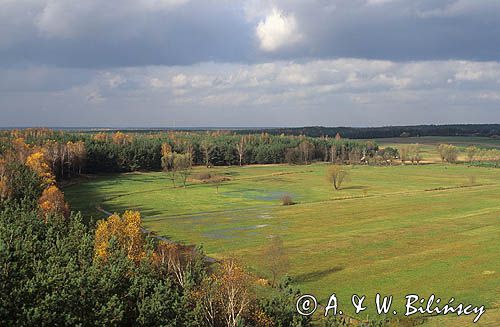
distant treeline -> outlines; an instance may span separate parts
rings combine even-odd
[[[274,135],[303,135],[311,137],[315,137],[328,136],[333,137],[339,133],[343,138],[360,139],[387,138],[396,137],[437,136],[463,136],[500,137],[500,124],[451,124],[449,125],[426,125],[404,126],[364,127],[328,127],[320,126],[300,127],[246,128],[211,128],[207,127],[193,128],[177,128],[173,129],[167,128],[108,128],[104,129],[94,128],[83,128],[78,131],[86,133],[106,132],[110,133],[119,131],[125,133],[148,134],[153,133],[175,131],[193,132],[218,131],[229,131],[240,135],[247,134],[259,134],[264,132]],[[77,132],[78,128],[67,130]]]
[[[367,127],[355,128],[357,127],[325,127],[319,126],[291,128],[277,128],[246,130],[237,130],[234,132],[244,134],[248,133],[265,132],[274,135],[278,135],[282,134],[289,135],[305,135],[311,137],[334,136],[338,133],[346,138],[357,139],[389,138],[394,137],[438,136],[465,136],[500,137],[500,124],[459,124],[455,125],[428,125],[406,126]]]

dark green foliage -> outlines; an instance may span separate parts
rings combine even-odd
[[[281,282],[275,290],[274,294],[269,298],[262,299],[260,305],[262,310],[274,323],[278,327],[294,327],[309,326],[311,321],[311,316],[301,316],[296,311],[295,304],[301,293],[298,289],[292,286],[291,282],[291,278],[287,276]]]
[[[73,215],[67,219],[57,216],[50,217],[46,224],[37,215],[37,211],[18,204],[8,203],[0,212],[0,326],[101,325],[105,326],[128,325],[138,325],[187,326],[198,318],[190,310],[186,295],[188,291],[174,284],[168,276],[157,270],[149,259],[136,264],[129,260],[126,255],[117,250],[113,251],[107,262],[95,261],[93,257],[93,231],[88,229],[82,222],[80,215]],[[197,281],[193,278],[193,286]]]
[[[333,137],[338,133],[343,137],[358,139],[387,138],[394,137],[400,137],[403,133],[407,136],[489,136],[500,135],[500,124],[461,124],[457,125],[428,125],[406,126],[367,127],[357,128],[359,127],[328,127],[318,126],[290,128],[255,129],[235,131],[242,134],[266,132],[270,134],[277,135],[283,134],[290,135],[306,135],[312,137],[328,136]]]
[[[36,202],[42,193],[41,180],[39,176],[25,165],[17,162],[8,162],[6,169],[7,176],[6,181],[8,182],[7,187],[10,191],[9,197],[11,201],[19,202],[23,201],[28,203],[32,203],[36,204]]]

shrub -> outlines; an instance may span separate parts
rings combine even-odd
[[[204,181],[210,180],[212,177],[211,173],[207,172],[202,172],[194,175],[193,178],[197,180]]]
[[[295,204],[295,203],[292,198],[291,196],[292,195],[286,194],[281,197],[281,199],[282,205],[286,206],[287,205],[291,205]]]

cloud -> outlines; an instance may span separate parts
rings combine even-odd
[[[345,57],[398,61],[421,60],[457,60],[482,61],[497,60],[500,56],[500,42],[495,42],[500,34],[500,3],[495,0],[362,0],[302,1],[296,0],[246,1],[156,0],[98,0],[76,1],[54,0],[20,0],[0,2],[0,66],[11,66],[25,64],[80,68],[101,68],[164,65],[188,65],[205,62],[236,62],[255,63],[279,60],[307,60],[311,58],[329,59]]]
[[[36,69],[29,67],[14,69],[0,69],[0,105],[3,125],[55,124],[74,125],[96,124],[114,126],[124,125],[171,126],[172,119],[187,126],[228,126],[339,125],[375,125],[455,122],[491,122],[500,121],[498,102],[500,91],[500,62],[444,61],[411,62],[403,63],[394,61],[341,58],[333,60],[282,61],[260,64],[228,63],[208,63],[185,66],[154,66],[86,71],[89,75],[84,79],[70,79],[81,70],[53,68]],[[29,88],[24,90],[21,82],[32,76]],[[57,88],[46,88],[57,80],[68,82],[59,84]],[[42,106],[46,108],[43,117],[37,114]],[[15,77],[19,80],[17,88],[13,89]],[[61,115],[71,108],[74,112]],[[25,114],[19,116],[20,107]]]
[[[102,96],[98,90],[94,90],[87,94],[86,99],[88,102],[95,103],[100,103],[104,101],[104,97]]]
[[[260,48],[265,51],[275,51],[283,47],[290,46],[298,42],[302,37],[298,30],[297,23],[293,14],[285,14],[280,10],[273,8],[272,12],[266,16],[264,20],[260,21],[256,28],[256,34],[260,42]]]
[[[187,77],[183,74],[178,74],[173,77],[171,81],[171,85],[175,88],[183,87],[186,86],[187,82]]]
[[[98,0],[76,1],[54,0],[8,0],[0,2],[0,122],[7,125],[32,124],[101,124],[170,124],[173,119],[188,125],[299,125],[310,124],[333,125],[445,122],[499,121],[500,65],[500,2],[493,0],[322,0],[312,1],[290,0],[209,0]]]
[[[154,89],[160,89],[166,87],[166,83],[161,80],[162,79],[155,78],[151,78],[150,81],[150,86]]]

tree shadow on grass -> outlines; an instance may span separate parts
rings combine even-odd
[[[338,272],[344,269],[345,268],[338,266],[322,270],[318,270],[311,272],[302,274],[295,276],[294,281],[302,283],[303,282],[307,282],[316,281],[325,277],[333,273]]]
[[[362,190],[370,188],[367,186],[349,186],[345,187],[343,186],[342,185],[341,190]]]

